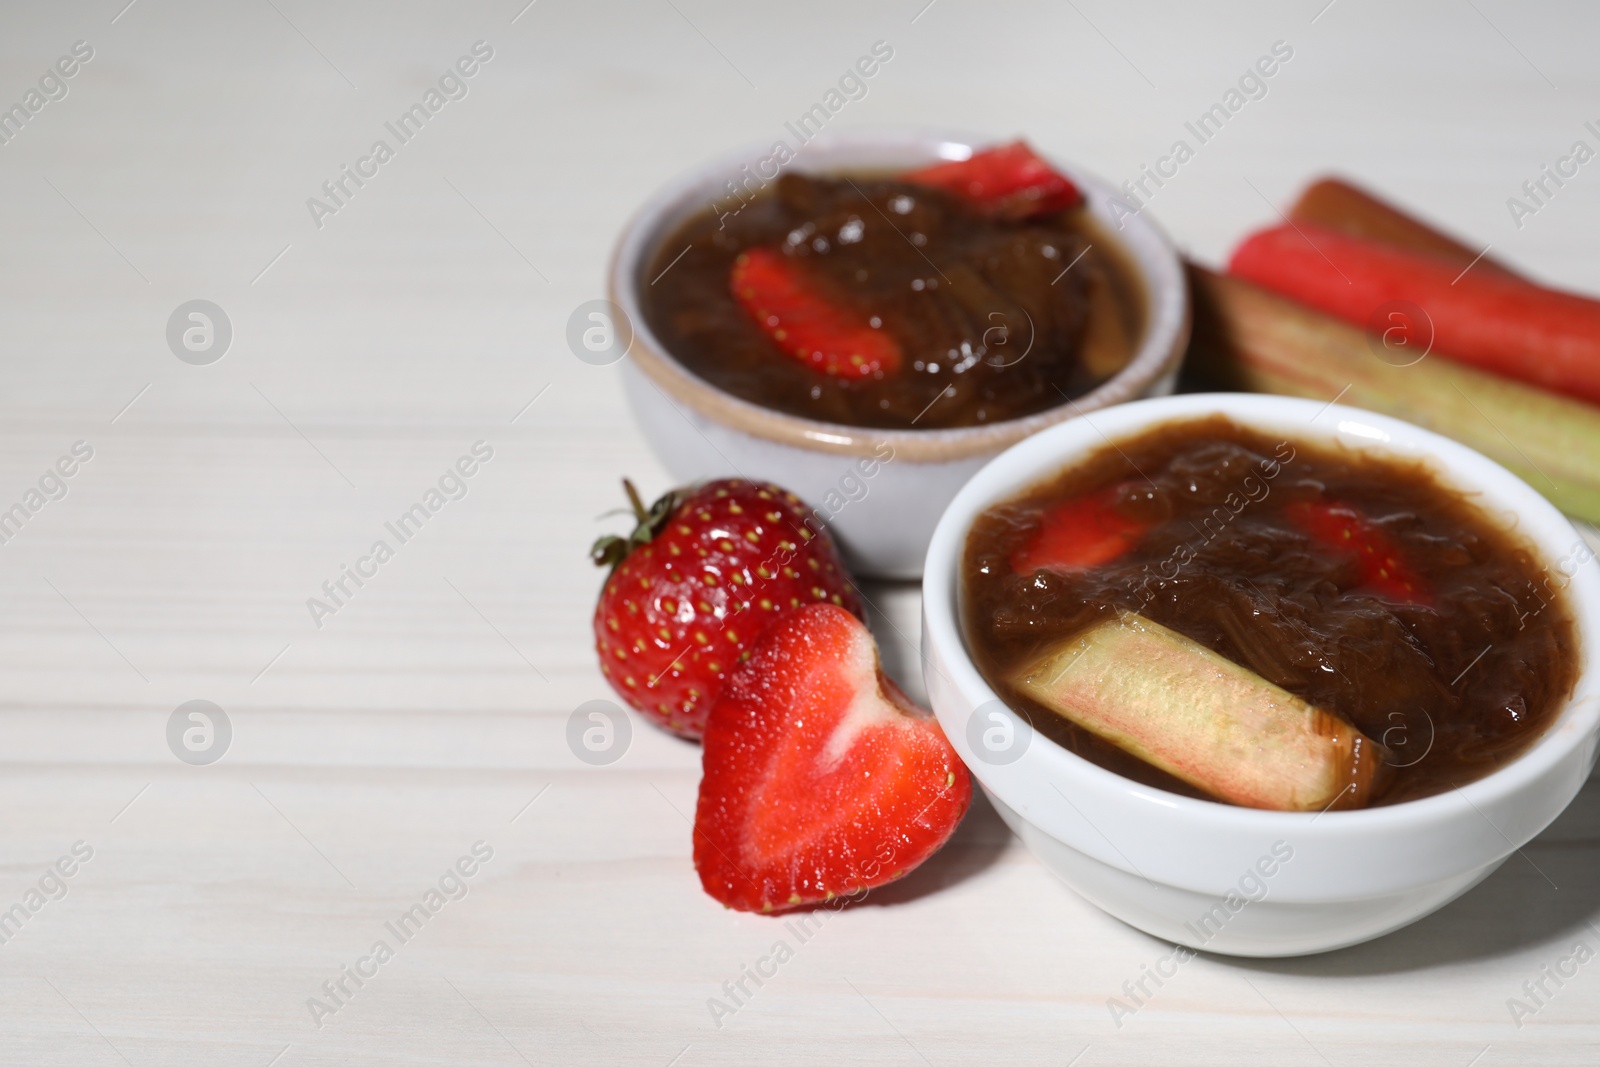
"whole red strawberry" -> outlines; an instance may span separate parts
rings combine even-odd
[[[599,538],[591,552],[595,564],[614,567],[602,590],[593,621],[601,670],[626,703],[680,736],[700,739],[709,707],[731,667],[748,656],[748,649],[775,619],[803,605],[828,602],[862,616],[860,601],[826,530],[805,525],[810,512],[797,496],[769,483],[725,479],[667,493],[646,510],[631,482],[623,481],[638,524],[631,536]]]

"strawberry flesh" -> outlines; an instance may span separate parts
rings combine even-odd
[[[1355,564],[1360,578],[1360,588],[1390,600],[1402,603],[1423,604],[1427,599],[1421,583],[1405,564],[1394,541],[1377,525],[1355,508],[1336,502],[1296,502],[1287,509],[1290,517],[1317,545]]]
[[[1034,152],[1026,142],[1019,141],[977,152],[966,160],[943,162],[915,170],[902,176],[906,182],[939,188],[965,198],[986,213],[996,217],[1018,219],[1058,212],[1078,205],[1083,199],[1081,191]]]
[[[823,289],[794,258],[772,249],[754,248],[741,253],[735,261],[729,279],[731,294],[781,351],[818,373],[850,379],[862,379],[895,373],[903,361],[897,341]]]
[[[773,912],[814,905],[885,884],[915,868],[946,842],[971,803],[971,777],[935,721],[915,706],[881,673],[872,636],[859,619],[839,607],[820,603],[793,612],[772,626],[727,681],[711,711],[704,736],[703,776],[695,821],[694,862],[706,892],[726,906],[742,911]]]
[[[1012,554],[1011,561],[1015,573],[1030,574],[1038,570],[1080,571],[1111,562],[1132,548],[1146,530],[1146,524],[1127,517],[1118,510],[1118,502],[1126,496],[1126,486],[1118,484],[1055,504],[1045,510],[1039,528],[1032,539]]]

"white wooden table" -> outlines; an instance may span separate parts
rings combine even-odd
[[[1119,1028],[1106,1003],[1166,947],[1102,915],[1053,881],[980,803],[947,849],[909,880],[834,918],[718,1027],[707,1003],[786,933],[774,920],[725,912],[700,893],[689,856],[699,751],[638,723],[625,757],[607,768],[581,764],[564,740],[573,709],[608,692],[593,662],[587,625],[600,576],[584,559],[626,472],[657,492],[665,477],[629,424],[615,372],[576,360],[563,340],[569,313],[599,295],[607,247],[629,210],[659,182],[712,153],[777,138],[880,39],[895,53],[830,125],[919,123],[1023,134],[1116,180],[1139,176],[1277,40],[1295,54],[1148,204],[1184,248],[1212,262],[1312,174],[1335,163],[1548,278],[1599,291],[1600,162],[1587,165],[1517,229],[1505,201],[1600,119],[1593,7],[1486,0],[1248,4],[976,3],[749,5],[702,0],[472,0],[468,4],[43,0],[0,12],[0,103],[19,102],[80,39],[93,51],[0,149],[0,510],[19,502],[78,440],[94,452],[0,549],[0,909],[24,905],[0,950],[0,1062],[33,1065],[974,1063],[1511,1065],[1594,1063],[1600,1055],[1600,963],[1588,963],[1517,1027],[1506,1003],[1581,942],[1600,950],[1600,787],[1471,895],[1403,933],[1331,956],[1262,964],[1198,958]],[[306,605],[479,440],[494,457],[319,627]],[[168,718],[191,699],[224,708],[233,736],[219,762],[190,766],[168,748]],[[230,348],[209,366],[180,361],[164,333],[177,307],[212,300],[232,324]],[[481,39],[494,52],[405,144],[385,131]],[[916,592],[879,588],[886,657],[901,676],[915,675]],[[491,856],[405,941],[388,929],[476,844]],[[332,214],[306,206],[346,164],[369,171]],[[361,163],[383,137],[394,158]]]

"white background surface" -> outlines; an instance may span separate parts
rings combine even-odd
[[[1592,785],[1558,823],[1468,897],[1403,933],[1331,956],[1267,964],[1198,958],[1118,1028],[1106,1002],[1168,948],[1104,916],[1052,881],[980,803],[949,847],[909,880],[834,918],[719,1030],[706,1003],[785,933],[773,920],[725,912],[701,894],[689,858],[699,751],[637,723],[631,750],[608,769],[581,765],[564,742],[572,709],[609,693],[594,665],[587,624],[601,576],[584,559],[626,472],[654,494],[665,478],[629,424],[613,369],[579,363],[563,340],[568,313],[600,292],[610,239],[649,190],[708,155],[776,138],[880,38],[895,54],[832,125],[917,123],[1021,134],[1118,182],[1158,156],[1277,39],[1295,56],[1149,206],[1184,248],[1212,263],[1311,176],[1332,166],[1369,181],[1530,271],[1579,289],[1599,290],[1600,163],[1591,163],[1518,231],[1504,201],[1600,120],[1594,7],[1482,0],[1191,5],[1060,3],[733,4],[704,0],[439,4],[73,2],[6,5],[0,16],[0,102],[10,103],[80,38],[96,56],[0,155],[0,504],[7,507],[80,438],[95,457],[0,553],[0,909],[81,839],[95,856],[0,952],[0,1062],[80,1065],[970,1063],[1443,1065],[1593,1063],[1600,1049],[1600,962],[1590,962],[1518,1029],[1505,1002],[1580,941],[1600,950],[1600,791]],[[304,204],[479,38],[496,50],[469,88],[319,230]],[[495,459],[334,618],[315,628],[306,602],[480,438]],[[320,1030],[305,1005],[479,839],[495,849],[464,899],[449,904]],[[222,305],[236,333],[227,357],[206,368],[180,363],[163,340],[171,310],[194,297]],[[226,708],[235,736],[222,762],[199,769],[174,759],[163,730],[176,705],[199,697]],[[878,590],[890,663],[914,671],[915,590]]]

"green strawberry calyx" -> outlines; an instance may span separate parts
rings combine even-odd
[[[597,566],[614,569],[637,547],[649,542],[664,529],[671,517],[688,497],[688,490],[674,489],[661,496],[647,509],[632,482],[624,477],[623,484],[636,524],[632,532],[627,536],[605,535],[596,540],[590,550],[591,561]]]

